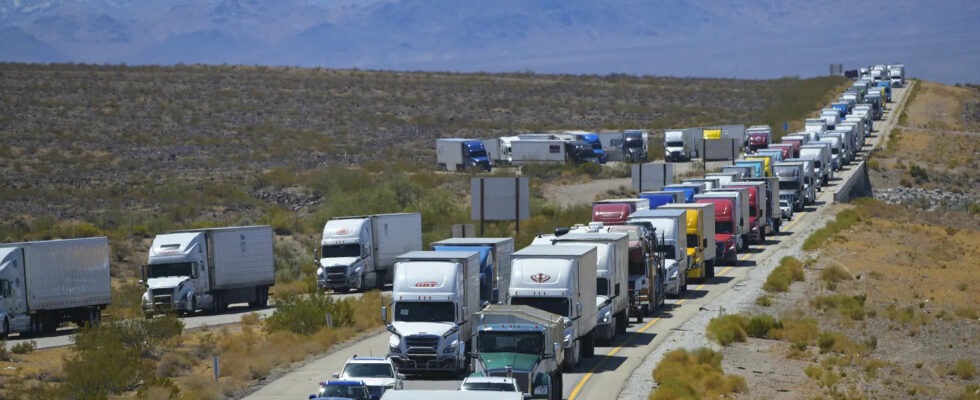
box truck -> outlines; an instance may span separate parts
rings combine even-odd
[[[389,332],[388,355],[401,373],[416,374],[441,372],[455,373],[459,377],[467,376],[468,368],[467,352],[472,338],[472,314],[480,309],[479,299],[480,287],[479,277],[480,253],[473,251],[413,251],[398,256],[395,265],[390,320],[388,314],[388,307],[382,307],[381,314]]]
[[[767,235],[775,232],[774,224],[768,212],[765,184],[761,182],[741,182],[730,185],[727,185],[726,188],[748,189],[749,193],[749,216],[752,228],[750,235],[754,237],[760,244],[764,243]]]
[[[784,161],[785,164],[798,164],[801,166],[803,173],[803,188],[802,193],[804,206],[810,206],[816,199],[816,184],[817,180],[814,170],[814,162],[810,159],[797,159],[795,158]]]
[[[490,159],[483,142],[476,139],[448,138],[436,139],[437,165],[447,171],[461,171],[471,169],[489,171],[492,169]]]
[[[318,268],[316,272],[317,286],[322,289],[332,289],[336,291],[359,290],[378,288],[393,281],[392,268],[398,255],[411,251],[418,251],[422,249],[421,213],[396,213],[332,218],[324,226],[321,244],[315,251]]]
[[[593,246],[577,246],[531,245],[513,254],[510,294],[510,305],[525,305],[565,317],[569,321],[566,325],[563,338],[564,358],[562,362],[564,369],[569,369],[579,364],[582,357],[592,357],[594,353],[594,329],[597,323],[596,312],[597,249]]]
[[[715,241],[716,245],[715,258],[716,265],[724,262],[728,265],[735,265],[737,262],[739,243],[735,234],[740,228],[740,224],[733,222],[738,220],[735,214],[739,212],[739,208],[735,206],[735,199],[730,197],[705,196],[704,194],[695,196],[695,203],[704,204],[713,204],[715,213]]]
[[[193,313],[198,310],[208,310],[218,313],[225,311],[230,304],[246,302],[253,307],[264,307],[268,305],[268,292],[274,281],[273,233],[271,226],[242,226],[234,227],[200,229],[169,232],[157,235],[153,240],[148,256],[148,262],[140,268],[141,281],[147,288],[142,298],[144,313],[149,316],[161,312]]]
[[[779,190],[780,198],[790,201],[793,206],[794,211],[800,211],[804,208],[803,187],[803,165],[796,163],[780,163],[776,165],[776,174],[779,179]]]
[[[562,398],[563,391],[562,374],[560,362],[564,356],[562,344],[567,321],[565,317],[528,306],[518,305],[494,304],[473,315],[477,322],[475,341],[472,354],[474,376],[497,377],[513,377],[526,397],[554,400]]]
[[[750,178],[746,182],[761,183],[765,186],[760,187],[765,192],[765,200],[766,216],[769,217],[770,225],[770,232],[775,233],[781,232],[780,231],[782,221],[779,215],[778,180],[776,177],[767,177],[765,178]]]
[[[506,303],[506,297],[508,292],[510,276],[511,255],[514,251],[514,239],[507,237],[489,238],[451,238],[432,243],[431,246],[434,251],[478,251],[481,257],[480,270],[480,296],[481,304],[491,304]]]
[[[818,188],[826,186],[833,177],[833,167],[831,159],[830,143],[814,143],[801,146],[800,159],[810,159],[814,161],[814,165],[819,174],[819,181]]]
[[[754,223],[750,217],[749,196],[749,190],[745,188],[740,188],[724,187],[717,189],[710,190],[703,195],[706,196],[734,196],[736,199],[736,205],[739,209],[735,221],[740,223],[740,227],[738,237],[742,250],[747,250],[749,245],[749,237],[758,235],[759,229],[758,222]]]
[[[56,240],[0,244],[0,338],[16,333],[35,336],[56,330],[63,322],[72,322],[80,326],[100,323],[102,310],[111,303],[111,295],[108,239],[104,237],[91,238]]]
[[[593,245],[597,251],[597,273],[596,291],[597,323],[595,329],[595,339],[604,343],[608,343],[612,341],[615,335],[625,333],[628,323],[628,298],[627,294],[628,280],[628,234],[621,232],[606,232],[594,233],[569,233],[556,238],[553,243],[558,246],[564,246]]]
[[[687,270],[687,279],[704,280],[714,277],[714,270],[716,249],[714,229],[714,204],[685,203],[683,204],[668,204],[661,208],[666,210],[675,209],[685,210],[686,217],[687,252],[692,261],[693,267]]]

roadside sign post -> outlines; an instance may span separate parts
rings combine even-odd
[[[511,178],[471,178],[471,219],[480,221],[480,233],[483,237],[485,230],[485,220],[513,220],[515,224],[515,231],[519,236],[520,226],[520,220],[529,218],[529,178]]]

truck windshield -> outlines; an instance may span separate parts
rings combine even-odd
[[[472,158],[485,157],[487,157],[485,150],[480,149],[482,150],[474,150],[469,152],[469,156]]]
[[[601,150],[602,148],[602,146],[600,142],[596,141],[591,143],[593,149],[597,149]]]
[[[477,350],[481,353],[497,353],[504,352],[534,354],[542,354],[544,347],[543,345],[544,341],[543,334],[539,332],[512,332],[490,331],[480,331],[477,341]]]
[[[798,182],[794,181],[780,181],[779,184],[779,189],[782,190],[794,190],[798,189]]]
[[[513,384],[505,382],[464,382],[460,390],[467,391],[485,391],[508,392],[512,392],[516,391]]]
[[[192,264],[188,261],[183,263],[155,264],[149,265],[147,269],[147,278],[169,277],[178,276],[191,276],[192,272]]]
[[[628,137],[625,139],[624,146],[627,147],[642,147],[642,139],[638,137]]]
[[[687,247],[690,248],[696,248],[700,246],[698,238],[699,237],[695,234],[688,234],[687,237]]]
[[[666,148],[667,147],[683,147],[684,145],[682,141],[669,141],[665,143]]]
[[[569,304],[567,298],[557,297],[511,297],[511,304],[516,305],[526,305],[551,313],[567,317],[569,316]]]
[[[321,252],[321,258],[333,258],[356,257],[360,257],[360,245],[356,243],[351,244],[331,245],[323,245]]]
[[[715,229],[717,234],[733,234],[732,222],[716,222]]]
[[[597,295],[606,296],[610,296],[609,284],[609,280],[606,278],[597,278],[597,284],[596,291]]]
[[[397,302],[395,306],[395,314],[393,318],[395,321],[408,322],[450,322],[455,320],[455,312],[453,303],[449,302]]]

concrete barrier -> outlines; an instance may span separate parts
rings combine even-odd
[[[833,199],[835,203],[844,203],[849,202],[853,199],[861,197],[868,197],[873,195],[870,179],[868,175],[867,166],[865,161],[861,161],[853,167],[854,171],[845,181],[841,183],[833,195]]]

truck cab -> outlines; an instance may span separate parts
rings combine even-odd
[[[751,130],[751,129],[746,132],[748,136],[749,140],[749,147],[750,151],[767,148],[771,142],[771,134],[769,130]]]
[[[625,333],[628,324],[627,317],[628,296],[626,292],[628,280],[628,235],[624,233],[610,232],[570,233],[557,238],[552,242],[557,246],[573,246],[590,245],[595,247],[597,251],[596,292],[597,322],[595,329],[595,338],[600,341],[609,342],[614,338],[616,334]]]
[[[488,152],[481,140],[456,138],[441,138],[436,140],[437,163],[441,167],[448,171],[457,171],[471,169],[481,169],[487,171],[491,171],[492,167]]]
[[[794,211],[802,211],[804,206],[803,189],[803,166],[796,163],[789,163],[785,164],[776,164],[776,173],[779,180],[779,191],[781,199],[791,200],[794,207]]]
[[[434,251],[475,251],[480,253],[480,305],[506,303],[507,289],[509,288],[511,255],[514,250],[514,239],[507,237],[498,238],[452,238],[432,243],[431,246]]]
[[[379,287],[392,280],[391,268],[396,257],[404,252],[421,250],[421,215],[417,213],[396,213],[333,218],[324,225],[320,246],[315,250],[315,258],[317,266],[316,277],[318,288],[344,292],[351,289],[362,290]]]
[[[471,251],[414,251],[399,256],[395,268],[395,275],[391,306],[392,314],[387,328],[390,333],[388,354],[400,371],[416,374],[432,372],[447,372],[465,376],[468,366],[466,355],[471,338],[471,313],[479,310],[479,253]],[[388,307],[382,307],[382,319],[388,322]]]
[[[695,196],[695,203],[713,203],[715,210],[715,223],[716,249],[715,259],[719,262],[724,259],[728,265],[736,265],[738,256],[738,250],[741,244],[738,237],[741,227],[737,220],[737,212],[735,200],[731,198],[724,198],[701,195]]]
[[[641,130],[625,130],[622,137],[623,143],[623,150],[625,159],[634,162],[647,161],[648,157],[648,147],[646,137],[646,132]]]
[[[665,160],[670,161],[687,161],[691,159],[696,151],[694,148],[694,137],[690,135],[686,135],[684,131],[678,130],[669,130],[664,133]]]
[[[594,329],[596,325],[596,290],[597,254],[594,246],[572,246],[532,245],[514,253],[509,301],[511,305],[524,305],[564,317],[567,321],[563,330],[562,346],[564,350],[563,368],[569,368],[578,365],[582,357],[592,357],[594,353]]]
[[[691,265],[691,260],[686,251],[686,213],[682,210],[641,210],[630,215],[628,224],[648,224],[657,235],[659,251],[664,254],[664,266],[666,273],[664,284],[666,293],[675,296],[681,296],[687,289],[687,272]]]
[[[662,190],[664,191],[642,192],[638,194],[638,198],[648,201],[648,207],[645,209],[655,209],[665,204],[683,202],[684,198],[684,194],[676,191]]]
[[[474,350],[471,356],[473,363],[473,373],[470,377],[513,377],[520,391],[531,397],[553,400],[562,398],[562,375],[560,362],[565,357],[563,344],[566,328],[571,322],[562,316],[525,305],[492,305],[474,315],[477,322]]]
[[[155,313],[166,312],[192,313],[199,305],[204,308],[209,308],[213,301],[212,295],[196,295],[210,292],[210,276],[206,272],[208,268],[208,249],[204,232],[185,232],[156,235],[148,253],[148,263],[144,266],[142,275],[147,289],[143,296],[144,312],[151,315]]]
[[[568,159],[576,164],[581,164],[590,162],[593,163],[601,163],[595,152],[591,144],[581,141],[573,141],[565,143]]]

